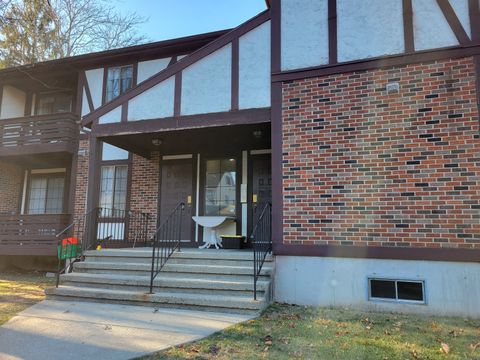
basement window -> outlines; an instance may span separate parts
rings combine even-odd
[[[408,302],[425,304],[425,290],[424,281],[397,280],[389,279],[369,279],[369,300],[382,300],[391,301]]]

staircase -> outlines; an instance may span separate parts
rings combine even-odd
[[[52,299],[108,302],[157,307],[172,307],[211,311],[219,311],[254,314],[265,308],[271,302],[272,290],[273,258],[268,254],[257,282],[257,301],[253,297],[254,277],[253,253],[249,251],[184,249],[180,252],[175,251],[154,281],[153,294],[149,294],[152,256],[152,248],[141,248],[139,249],[109,249],[89,251],[85,252],[85,261],[74,263],[73,272],[61,275],[59,288],[47,289],[47,297]]]

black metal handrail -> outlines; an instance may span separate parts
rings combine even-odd
[[[58,257],[58,265],[56,277],[56,285],[58,288],[60,274],[72,271],[72,263],[78,261],[83,261],[85,251],[94,249],[99,245],[103,246],[108,241],[117,242],[123,245],[130,245],[134,247],[140,242],[147,246],[149,222],[151,218],[150,214],[136,211],[128,210],[111,209],[98,207],[93,209],[82,215],[75,217],[71,223],[64,229],[56,235],[59,252]],[[61,264],[62,260],[60,254],[62,242],[65,238],[72,238],[79,244],[67,244],[71,247],[76,247],[72,250],[74,255],[72,261],[66,261],[65,266],[61,269]]]
[[[255,224],[250,238],[252,243],[254,259],[254,300],[257,300],[257,282],[267,255],[272,251],[271,220],[271,210],[272,208],[271,203],[266,203]]]
[[[181,202],[175,208],[169,215],[165,221],[159,226],[152,237],[152,261],[150,287],[150,294],[153,294],[153,283],[155,278],[162,269],[175,250],[181,251],[181,234],[183,214],[185,207],[185,203]]]
[[[89,243],[88,236],[90,224],[98,217],[99,208],[94,208],[86,213],[78,216],[74,217],[72,222],[65,228],[56,235],[57,240],[58,257],[58,261],[56,277],[56,286],[58,289],[60,274],[69,272],[71,270],[73,262],[80,260],[87,245]],[[62,259],[60,253],[63,240],[65,236],[77,239],[79,242],[80,250],[73,261],[65,261],[65,266],[61,268]]]

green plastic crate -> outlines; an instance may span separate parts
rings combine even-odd
[[[81,244],[76,243],[72,243],[69,239],[64,239],[60,245],[58,245],[57,254],[58,252],[58,259],[63,260],[75,258],[80,254],[81,254]]]

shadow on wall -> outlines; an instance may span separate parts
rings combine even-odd
[[[52,271],[55,272],[57,268],[57,258],[53,256],[12,256],[0,256],[0,271],[5,270],[34,270],[44,272]]]

